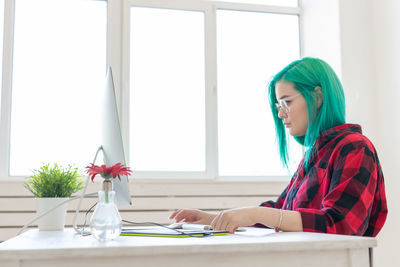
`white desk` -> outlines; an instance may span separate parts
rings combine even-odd
[[[100,243],[90,236],[83,237],[75,234],[72,229],[56,232],[40,232],[36,230],[30,230],[19,236],[11,239],[0,244],[0,267],[68,267],[93,266],[97,267],[142,266],[146,267],[155,266],[185,266],[189,267],[198,266],[245,266],[249,267],[266,266],[305,266],[309,267],[318,266],[339,266],[364,267],[369,266],[369,249],[377,245],[376,239],[372,238],[310,233],[275,233],[271,230],[265,229],[248,228],[246,232],[225,236],[217,236],[201,238],[132,237],[119,237],[113,241],[105,243]]]

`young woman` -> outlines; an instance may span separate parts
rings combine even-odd
[[[276,201],[266,201],[258,207],[249,207],[227,210],[214,214],[195,209],[181,209],[174,212],[170,217],[178,222],[183,221],[188,223],[209,224],[216,230],[227,230],[233,233],[239,226],[265,226],[284,231],[302,231],[367,236],[376,236],[383,226],[387,215],[387,208],[383,175],[376,151],[369,139],[362,135],[361,126],[354,124],[345,124],[345,99],[341,83],[331,67],[322,60],[313,58],[303,58],[290,64],[275,76],[269,86],[269,98],[274,119],[281,160],[286,167],[288,162],[286,129],[301,144],[307,148],[305,155],[289,184]]]

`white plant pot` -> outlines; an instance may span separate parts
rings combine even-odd
[[[38,227],[40,231],[56,231],[64,229],[65,220],[68,206],[68,201],[62,205],[58,207],[41,218],[37,221]],[[62,202],[68,200],[68,198],[36,198],[37,215],[40,215],[48,211],[58,205]]]

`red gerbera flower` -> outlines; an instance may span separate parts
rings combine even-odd
[[[115,164],[115,165],[108,167],[105,165],[98,166],[91,163],[91,166],[87,166],[87,172],[91,177],[92,182],[94,178],[97,174],[99,174],[104,178],[114,178],[118,177],[120,180],[120,175],[124,175],[127,176],[131,175],[132,172],[129,167],[126,166],[120,163]]]

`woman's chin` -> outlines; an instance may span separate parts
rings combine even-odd
[[[296,137],[304,136],[306,134],[302,131],[299,131],[293,128],[289,128],[289,134]]]
[[[296,132],[293,128],[289,128],[289,134],[293,136],[298,136]]]

